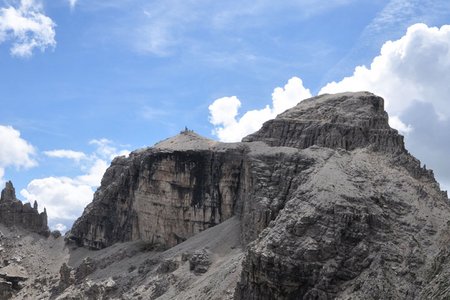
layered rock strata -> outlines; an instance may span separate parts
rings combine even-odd
[[[277,116],[277,118],[266,122],[260,130],[244,138],[243,142],[262,141],[271,146],[284,146],[305,149],[313,145],[330,148],[340,148],[348,150],[370,146],[380,150],[392,152],[405,152],[403,137],[394,129],[390,128],[387,114],[384,110],[384,99],[369,93],[362,93],[351,95],[346,93],[335,95],[323,95],[305,100],[298,105]]]
[[[95,194],[94,200],[85,210],[82,217],[75,222],[70,234],[70,238],[85,246],[95,249],[99,249],[120,241],[141,240],[150,242],[157,248],[167,248],[175,245],[201,231],[224,221],[233,215],[239,191],[243,152],[239,147],[221,147],[191,132],[187,131],[171,139],[158,144],[153,148],[132,152],[128,158],[122,157],[116,158],[104,175],[101,186]],[[176,146],[188,145],[186,150],[178,150]]]
[[[240,219],[241,240],[246,252],[242,266],[241,278],[234,295],[235,299],[426,299],[430,296],[449,297],[450,292],[440,286],[449,273],[444,270],[448,260],[450,207],[446,192],[441,191],[431,172],[405,150],[402,136],[389,126],[382,98],[366,92],[319,96],[308,99],[263,125],[261,130],[247,137],[240,143],[226,144],[208,140],[188,131],[149,148],[135,151],[128,157],[116,158],[106,173],[93,201],[74,225],[69,237],[80,245],[96,249],[103,248],[120,241],[145,240],[157,247],[170,247],[235,215]]]
[[[28,230],[34,232],[47,236],[49,235],[49,229],[47,223],[47,214],[45,208],[43,213],[38,213],[38,203],[35,201],[32,208],[31,203],[23,203],[16,198],[15,190],[11,181],[8,181],[1,193],[0,204],[0,222],[7,226],[19,226]]]

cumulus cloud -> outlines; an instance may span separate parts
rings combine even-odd
[[[381,49],[380,54],[372,60],[370,66],[357,66],[352,75],[336,82],[327,83],[318,94],[367,90],[381,96],[385,99],[386,109],[390,115],[389,124],[406,135],[406,144],[410,151],[434,170],[444,189],[450,189],[450,162],[447,157],[450,146],[448,135],[450,128],[450,25],[445,25],[439,28],[435,27],[430,27],[424,24],[416,24],[409,27],[404,36],[397,40],[385,42]],[[298,79],[292,78],[283,89],[277,88],[272,95],[273,101],[272,107],[267,106],[263,109],[250,111],[238,119],[238,113],[241,103],[236,97],[226,97],[218,99],[209,107],[210,115],[210,121],[214,126],[214,133],[223,141],[236,141],[247,134],[257,130],[265,120],[275,117],[276,113],[295,105],[302,98],[310,97],[309,92]]]
[[[424,24],[416,24],[409,27],[405,35],[397,40],[385,42],[378,56],[373,59],[369,67],[365,66],[357,66],[352,75],[336,82],[327,83],[318,94],[367,90],[385,98],[386,108],[390,116],[389,124],[405,135],[407,148],[430,168],[434,170],[444,189],[450,189],[450,162],[447,157],[450,146],[450,139],[448,134],[450,127],[450,25],[445,25],[439,28],[435,27],[430,27]],[[245,113],[241,118],[237,118],[241,102],[235,97],[227,97],[218,99],[209,107],[210,113],[210,122],[215,126],[214,133],[223,141],[236,141],[247,134],[258,129],[262,121],[275,116],[275,110],[281,111],[295,105],[295,94],[308,96],[309,91],[297,82],[296,84],[289,84],[283,89],[275,89],[273,96],[273,106]],[[297,90],[288,88],[296,85]],[[276,102],[280,101],[281,105]]]
[[[297,77],[292,77],[283,88],[279,87],[275,88],[272,94],[272,106],[267,105],[263,108],[258,110],[252,110],[247,112],[238,118],[238,112],[241,105],[240,101],[236,96],[219,98],[212,103],[209,107],[210,117],[210,121],[215,127],[213,132],[221,141],[228,142],[235,142],[240,140],[247,135],[254,132],[260,128],[264,122],[275,117],[280,113],[293,106],[302,100],[311,97],[311,91],[305,88],[301,79]]]
[[[416,24],[409,27],[405,35],[398,40],[386,42],[382,47],[379,55],[375,57],[369,67],[363,66],[356,67],[352,75],[337,82],[330,83],[321,89],[320,93],[332,93],[346,91],[368,90],[383,97],[386,102],[386,109],[390,115],[390,125],[406,135],[406,145],[410,151],[435,171],[436,176],[444,189],[450,189],[450,163],[448,159],[450,119],[450,25],[445,25],[439,28],[435,27],[429,27],[424,24]]]
[[[73,160],[77,162],[78,162],[83,159],[86,159],[87,157],[85,153],[77,151],[60,149],[61,150],[58,150],[44,151],[44,154],[49,157],[60,158],[65,158]]]
[[[55,35],[55,23],[47,16],[43,12],[43,8],[41,4],[34,0],[22,0],[14,2],[18,5],[0,8],[0,43],[11,40],[12,44],[10,51],[12,55],[22,57],[30,57],[35,49],[39,49],[43,51],[48,48],[56,46]]]
[[[52,227],[50,228],[53,230],[57,230],[63,233],[67,231],[67,226],[63,225],[65,224],[58,223],[56,224]]]
[[[87,174],[83,175],[77,177],[77,181],[81,183],[86,184],[93,187],[99,186],[101,182],[101,180],[108,166],[108,161],[100,159],[96,159],[94,163],[89,169]]]
[[[389,117],[389,124],[391,127],[397,129],[400,133],[408,135],[411,131],[412,133],[413,128],[411,124],[405,124],[399,117],[394,115]]]
[[[34,147],[28,142],[22,138],[19,131],[10,126],[6,126],[0,125],[0,181],[3,181],[3,176],[6,168],[10,167],[23,168],[30,168],[35,166],[38,164],[34,158],[36,151]]]
[[[445,25],[440,28],[428,26],[424,24],[416,24],[408,28],[404,36],[398,40],[386,42],[382,47],[380,55],[374,58],[370,67],[362,66],[356,67],[352,76],[347,77],[338,82],[332,82],[323,87],[318,94],[348,91],[368,90],[385,98],[387,110],[394,119],[393,125],[404,133],[409,127],[401,121],[402,114],[416,102],[431,103],[439,117],[443,119],[450,117],[450,107],[449,103],[450,85],[450,25]]]
[[[49,224],[52,229],[56,229],[65,231],[57,228],[70,227],[75,218],[79,217],[86,205],[92,201],[94,191],[100,184],[103,176],[110,162],[115,156],[128,155],[129,151],[117,147],[112,141],[103,138],[90,141],[90,144],[96,147],[94,151],[90,154],[86,154],[82,152],[70,150],[55,150],[45,151],[44,154],[51,158],[70,159],[75,161],[78,165],[82,174],[74,177],[59,177],[53,176],[32,180],[20,193],[27,201],[32,202],[37,199],[41,209],[46,208],[49,220]]]
[[[30,202],[37,200],[41,207],[46,207],[50,223],[55,219],[72,220],[79,216],[84,207],[92,200],[93,191],[91,186],[80,182],[75,179],[66,177],[48,177],[46,178],[32,180],[20,193],[24,198]]]

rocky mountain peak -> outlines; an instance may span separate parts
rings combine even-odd
[[[158,299],[258,299],[441,299],[450,297],[447,283],[450,279],[449,232],[450,206],[446,193],[442,192],[430,171],[404,149],[403,137],[389,126],[383,99],[367,92],[318,96],[305,100],[268,122],[257,132],[248,136],[240,143],[222,143],[210,140],[188,130],[148,148],[138,150],[125,157],[115,159],[105,173],[100,187],[80,218],[74,224],[68,238],[79,245],[108,253],[121,242],[145,242],[150,249],[171,257],[158,268],[152,260],[122,276],[123,286],[132,298],[137,295],[147,296],[138,283],[154,284],[148,274],[161,277],[157,270],[163,270],[169,279],[180,275],[179,280],[167,280],[165,291],[157,294]],[[187,246],[200,249],[216,238],[219,232],[238,240],[242,247],[235,249],[235,244],[222,240],[207,250],[174,256],[176,250]],[[193,270],[196,276],[209,272],[201,281],[211,280],[207,287],[197,287],[197,276],[187,290],[183,281],[190,276],[174,270],[188,261],[191,266],[178,269]],[[225,275],[217,273],[225,259],[233,259],[240,267]],[[234,278],[229,290],[219,287],[224,278]],[[236,226],[232,234],[224,229],[234,222]],[[77,291],[83,285],[76,283],[68,290]],[[236,250],[236,255],[224,254],[227,250]],[[121,293],[110,291],[110,299]],[[194,240],[203,235],[204,241]],[[109,273],[103,270],[96,275]]]
[[[47,214],[45,210],[41,213],[38,212],[38,203],[35,201],[32,208],[31,203],[23,203],[16,198],[15,189],[11,181],[7,181],[1,193],[0,206],[0,222],[9,227],[17,226],[45,235],[49,235],[49,230],[47,224]]]
[[[218,142],[204,137],[188,129],[183,130],[179,134],[164,140],[154,145],[153,148],[157,149],[180,150],[195,149],[199,150],[201,149],[206,150],[204,149],[209,149],[219,144]]]
[[[384,110],[384,99],[368,92],[358,92],[356,93],[343,93],[331,95],[325,94],[302,101],[294,107],[277,116],[276,118],[265,123],[259,131],[244,138],[243,142],[262,141],[271,146],[286,146],[304,149],[314,145],[331,148],[340,148],[351,150],[370,146],[377,150],[392,152],[405,152],[403,138],[395,129],[389,126],[387,114]]]
[[[9,182],[6,182],[5,187],[2,191],[1,194],[0,202],[14,202],[18,201],[16,197],[15,190],[15,189],[11,181],[7,181]]]

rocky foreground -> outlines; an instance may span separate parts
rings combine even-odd
[[[15,270],[29,274],[17,284],[9,286],[10,296],[16,299],[406,299],[445,299],[450,297],[450,227],[450,205],[446,192],[441,191],[430,170],[426,169],[405,149],[402,136],[389,126],[382,98],[366,92],[318,96],[304,101],[263,125],[262,129],[237,143],[221,143],[204,138],[190,131],[185,131],[152,147],[135,151],[127,157],[116,158],[105,174],[100,188],[64,240],[52,235],[48,237],[29,232],[19,223],[15,229],[8,225],[7,250],[2,258],[9,257],[19,248],[27,256],[25,263],[17,263]]]

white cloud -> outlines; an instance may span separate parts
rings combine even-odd
[[[90,186],[95,187],[100,185],[103,175],[108,167],[108,162],[104,160],[100,159],[96,159],[94,164],[90,167],[88,173],[77,177],[77,181]]]
[[[26,168],[30,168],[38,165],[34,158],[35,153],[35,149],[32,145],[22,138],[19,131],[10,126],[6,126],[0,125],[0,181],[3,181],[3,176],[7,167]]]
[[[373,59],[370,67],[362,66],[356,67],[352,76],[347,77],[338,82],[332,82],[326,85],[320,90],[319,94],[367,90],[381,96],[385,99],[386,109],[390,115],[389,124],[406,135],[406,143],[409,150],[434,170],[444,187],[448,188],[450,180],[450,164],[447,159],[450,142],[448,133],[450,129],[450,25],[446,25],[439,28],[428,26],[424,24],[416,24],[408,28],[404,36],[397,40],[385,42],[379,55]],[[235,141],[249,133],[258,129],[263,120],[274,117],[276,110],[282,110],[288,108],[296,103],[293,96],[297,94],[309,94],[302,84],[288,84],[284,90],[275,89],[273,96],[273,107],[266,106],[264,109],[247,112],[239,120],[237,116],[241,102],[235,97],[227,97],[216,100],[210,107],[210,121],[215,127],[215,133],[222,141]],[[296,87],[298,91],[289,88]]]
[[[240,100],[235,96],[230,97],[226,97],[220,98],[214,101],[215,102],[208,107],[211,113],[210,120],[212,124],[217,126],[222,125],[225,127],[231,126],[237,122],[235,118],[238,114],[238,111],[241,105]]]
[[[320,94],[350,91],[368,90],[385,98],[387,110],[394,119],[393,125],[404,131],[409,127],[400,121],[402,114],[416,102],[431,103],[442,120],[450,117],[450,107],[449,103],[450,87],[450,25],[445,25],[440,28],[430,27],[424,24],[416,24],[409,27],[405,36],[395,41],[388,41],[382,47],[380,55],[374,58],[370,67],[360,66],[355,68],[353,75],[338,82],[333,82],[328,84],[320,90]]]
[[[428,26],[424,24],[416,24],[409,27],[405,35],[397,40],[385,42],[378,56],[373,59],[369,67],[363,66],[356,67],[352,75],[337,82],[332,82],[326,85],[320,90],[319,94],[367,90],[383,97],[390,117],[389,121],[390,125],[406,135],[406,145],[411,152],[433,169],[444,188],[449,188],[450,176],[450,163],[447,158],[450,141],[448,133],[450,128],[450,25],[445,25],[439,28]],[[241,102],[235,97],[227,97],[216,100],[210,107],[210,121],[215,127],[215,133],[222,141],[235,141],[250,132],[258,129],[263,119],[275,117],[273,111],[277,106],[277,99],[282,99],[277,95],[276,88],[273,95],[274,101],[273,107],[266,106],[264,109],[247,112],[241,119],[237,118],[238,112]],[[295,101],[290,102],[283,99],[283,109],[294,105]],[[292,100],[287,87],[279,92]],[[401,1],[394,1],[400,5],[397,11],[401,10]]]
[[[129,151],[124,149],[120,149],[110,140],[103,138],[90,141],[89,144],[96,146],[96,149],[90,154],[86,154],[82,152],[70,150],[59,150],[45,151],[44,154],[52,158],[62,158],[73,159],[78,165],[82,174],[74,177],[59,177],[53,176],[32,180],[20,193],[27,201],[32,202],[37,199],[41,209],[46,208],[48,215],[50,228],[55,228],[63,226],[70,227],[74,219],[80,216],[85,206],[91,202],[93,198],[94,191],[100,184],[103,176],[110,162],[114,157],[122,155],[128,155]]]
[[[408,124],[407,126],[404,122],[402,122],[398,116],[391,116],[389,119],[389,125],[393,128],[397,129],[400,133],[406,135],[410,133],[413,129],[412,125]]]
[[[72,220],[80,216],[80,214],[86,205],[92,200],[93,189],[89,184],[84,184],[78,180],[66,177],[49,177],[45,178],[32,180],[27,186],[26,189],[21,190],[20,194],[31,203],[36,199],[42,209],[44,206],[47,210],[50,225],[50,227],[53,219],[64,220]]]
[[[101,158],[111,160],[118,156],[126,156],[131,152],[127,150],[118,150],[117,147],[113,146],[113,142],[105,138],[101,138],[103,139],[94,139],[89,142],[89,144],[98,146],[96,152]]]
[[[47,16],[43,12],[43,8],[41,4],[34,0],[19,0],[17,7],[11,6],[0,8],[0,43],[10,40],[12,44],[10,51],[13,56],[28,57],[32,55],[34,49],[39,49],[43,51],[48,48],[56,46],[55,35],[55,23]]]
[[[209,107],[210,117],[210,121],[215,127],[213,132],[221,141],[228,142],[233,142],[238,141],[247,135],[254,132],[260,128],[264,122],[275,117],[280,113],[293,106],[302,100],[311,97],[310,90],[305,88],[301,79],[293,76],[283,88],[278,87],[273,90],[272,97],[272,106],[267,106],[262,109],[249,111],[245,113],[242,117],[237,118],[239,109],[241,105],[240,100],[235,96],[229,97],[225,97],[215,100]]]
[[[51,229],[53,230],[57,230],[61,232],[62,233],[63,233],[67,230],[67,226],[61,223],[58,223],[54,225]]]
[[[58,158],[64,158],[71,159],[77,162],[78,162],[83,159],[87,158],[86,154],[82,152],[70,150],[59,149],[59,150],[44,151],[44,154],[49,157]]]

